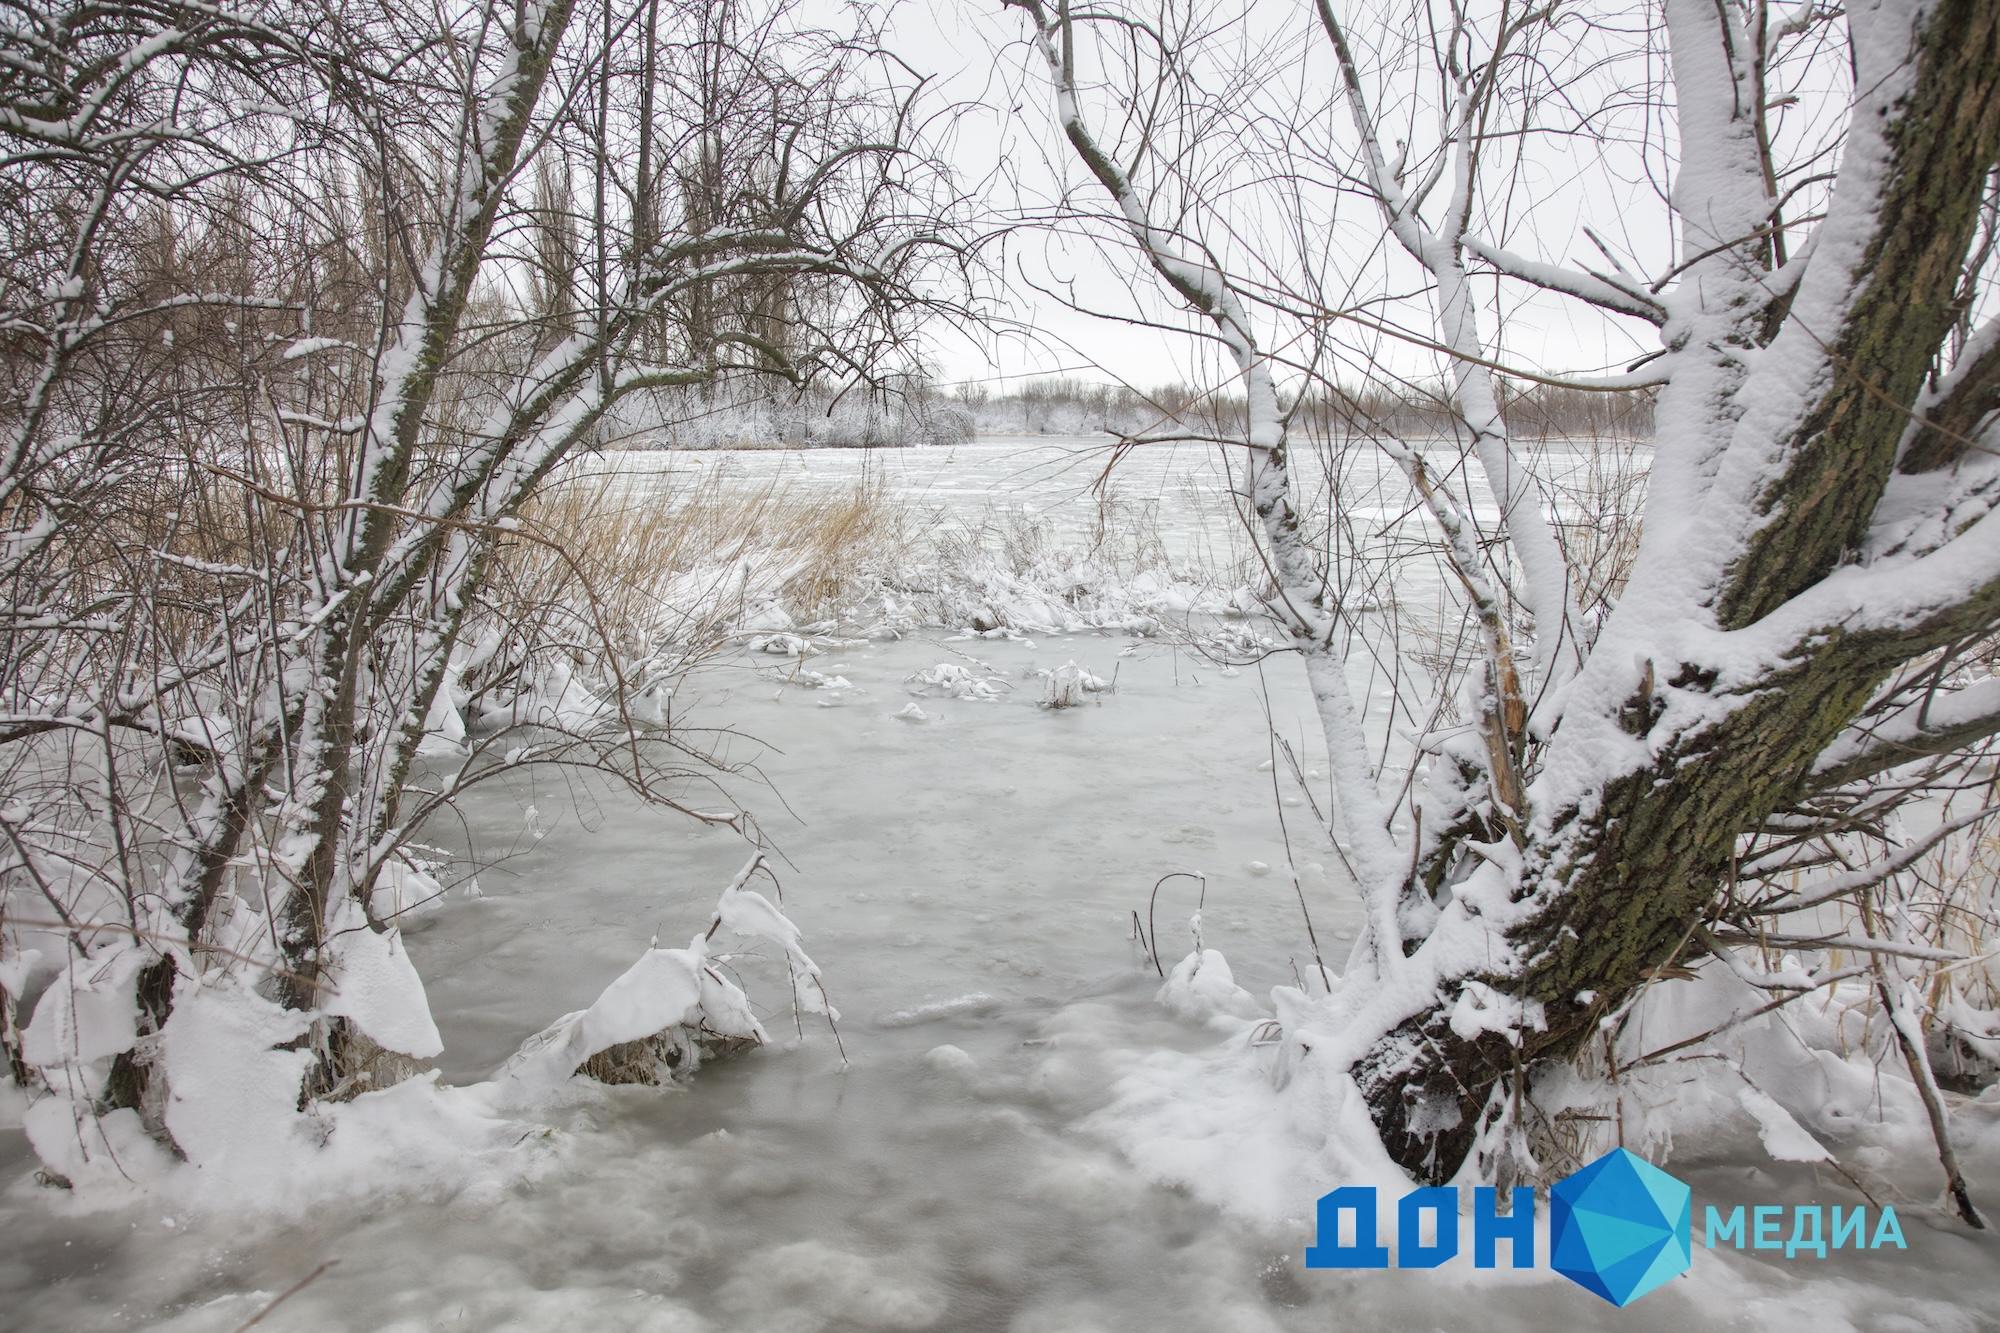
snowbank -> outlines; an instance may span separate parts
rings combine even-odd
[[[763,1043],[767,1037],[717,940],[735,937],[774,946],[790,978],[795,1009],[837,1020],[796,924],[748,883],[767,866],[754,855],[720,896],[707,930],[681,949],[649,948],[585,1010],[566,1015],[526,1042],[489,1081],[453,1088],[422,1066],[444,1050],[421,981],[395,928],[375,929],[357,900],[345,896],[330,907],[314,1007],[286,1007],[266,993],[269,963],[255,952],[271,935],[258,912],[238,899],[219,927],[235,945],[214,965],[199,967],[185,951],[174,951],[174,1004],[157,1036],[140,1036],[133,979],[160,956],[149,943],[120,942],[65,967],[37,1000],[22,1042],[40,1088],[19,1112],[30,1143],[50,1176],[68,1184],[78,1205],[97,1208],[152,1194],[193,1209],[291,1211],[317,1199],[497,1187],[547,1165],[546,1135],[534,1117],[579,1078],[660,1083],[690,1075],[705,1055]],[[138,1048],[151,1074],[147,1104],[106,1111],[100,1103],[115,1061]],[[345,1075],[338,1087],[322,1086],[328,1069]]]

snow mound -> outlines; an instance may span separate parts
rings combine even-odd
[[[1831,1155],[1823,1145],[1799,1124],[1792,1114],[1769,1095],[1754,1087],[1746,1086],[1738,1091],[1738,1099],[1756,1121],[1761,1142],[1774,1160],[1809,1162],[1830,1160]]]
[[[382,865],[369,899],[369,911],[377,920],[404,925],[436,913],[443,905],[445,893],[444,885],[426,869],[395,855]]]
[[[129,1050],[136,1039],[138,1009],[132,981],[152,956],[150,950],[134,942],[118,942],[89,957],[74,960],[59,973],[36,1004],[30,1022],[22,1032],[22,1054],[28,1063],[44,1067],[85,1064]]]
[[[947,1043],[933,1048],[925,1053],[923,1058],[926,1065],[937,1071],[962,1076],[970,1076],[976,1072],[977,1067],[975,1059],[960,1047]]]
[[[1040,705],[1046,709],[1062,709],[1082,705],[1089,695],[1109,691],[1108,682],[1071,660],[1060,668],[1038,672],[1045,683]]]
[[[30,1144],[46,1171],[68,1182],[74,1189],[96,1192],[152,1183],[164,1177],[175,1166],[168,1152],[147,1133],[137,1112],[125,1107],[97,1117],[79,1109],[78,1101],[57,1096],[43,1098],[27,1106],[22,1122]]]
[[[494,1075],[499,1097],[503,1105],[529,1105],[546,1099],[589,1061],[629,1042],[661,1042],[660,1058],[676,1072],[684,1072],[698,1062],[702,1045],[736,1039],[760,1044],[767,1038],[739,987],[711,966],[705,937],[697,936],[686,949],[649,949],[586,1009],[567,1014],[529,1039]]]
[[[382,1048],[420,1059],[429,1059],[442,1053],[443,1041],[428,1008],[424,987],[397,930],[374,931],[361,906],[353,897],[341,897],[330,913],[326,943],[322,950],[329,993],[321,1005],[327,1015],[345,1017]]]
[[[1158,1051],[1136,1058],[1113,1053],[1114,1096],[1108,1104],[1085,1119],[1082,1128],[1117,1146],[1143,1173],[1160,1183],[1188,1188],[1198,1197],[1234,1216],[1304,1234],[1314,1199],[1343,1185],[1373,1185],[1395,1198],[1409,1188],[1408,1178],[1382,1150],[1361,1091],[1346,1073],[1289,1063],[1284,1053],[1248,1044],[1248,1024],[1242,1035],[1202,1053]]]
[[[1173,968],[1158,993],[1159,1001],[1178,1017],[1201,1022],[1220,1016],[1240,1019],[1261,1017],[1262,1011],[1252,996],[1235,983],[1232,971],[1223,954],[1214,949],[1197,949],[1186,956]]]
[[[747,610],[738,627],[739,631],[745,633],[781,633],[793,630],[795,626],[794,618],[775,601],[765,601],[751,609]]]
[[[288,1177],[298,1160],[311,1154],[307,1125],[298,1111],[302,1079],[313,1058],[311,1051],[280,1048],[305,1033],[312,1023],[312,1013],[282,1007],[232,979],[210,982],[183,976],[177,978],[174,1007],[159,1036],[159,1060],[169,1088],[164,1123],[192,1168],[246,1190]]]
[[[820,690],[831,693],[851,691],[856,688],[845,676],[831,675],[811,669],[801,668],[784,677],[785,682],[803,688]]]
[[[913,673],[906,678],[906,684],[913,687],[911,693],[925,693],[943,697],[987,701],[999,699],[1001,688],[997,677],[980,677],[964,666],[953,663],[940,663],[930,668]]]
[[[802,659],[819,653],[823,650],[811,641],[799,635],[790,633],[776,633],[752,638],[746,645],[749,651]]]
[[[744,992],[721,968],[729,956],[712,953],[711,942],[719,930],[776,944],[785,955],[797,1009],[837,1019],[839,1013],[828,1004],[817,967],[802,947],[803,934],[774,904],[745,885],[764,864],[761,854],[751,859],[722,893],[709,928],[681,949],[650,948],[585,1009],[567,1014],[529,1039],[494,1075],[495,1093],[501,1105],[532,1105],[546,1100],[580,1071],[614,1082],[659,1082],[692,1072],[706,1053],[765,1043],[769,1039]]]

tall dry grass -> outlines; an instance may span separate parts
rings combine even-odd
[[[712,636],[736,621],[749,603],[768,598],[808,615],[833,605],[910,544],[908,515],[879,482],[865,481],[848,490],[807,490],[777,482],[752,490],[735,489],[714,476],[680,487],[661,474],[578,471],[546,487],[523,509],[523,537],[501,543],[490,596],[502,615],[563,605],[594,616],[614,640],[634,646],[669,635],[689,641]]]

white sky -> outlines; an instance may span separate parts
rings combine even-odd
[[[1075,312],[1055,292],[1090,310],[1135,311],[1184,328],[1193,325],[1130,253],[1108,249],[1084,235],[1023,230],[1007,242],[1007,314],[1019,331],[972,339],[940,332],[937,357],[944,381],[1066,371],[1080,378],[1151,385],[1174,380],[1214,383],[1225,376],[1215,355],[1197,339]],[[954,159],[970,180],[985,180],[997,208],[1046,206],[1066,179],[1092,209],[1105,203],[1055,130],[1047,82],[1022,41],[1026,17],[991,0],[947,0],[941,4],[905,3],[895,9],[888,45],[914,67],[935,77],[933,105],[968,104],[954,129]],[[1530,161],[1522,179],[1534,198],[1505,200],[1513,247],[1555,260],[1603,262],[1577,225],[1586,212],[1606,241],[1656,271],[1671,255],[1672,237],[1637,156],[1619,170],[1562,160]],[[1331,62],[1302,0],[1243,0],[1242,42],[1277,41],[1270,72],[1240,110],[1280,116],[1297,107],[1301,132],[1349,152],[1354,136],[1346,117],[1320,118],[1334,104]],[[1510,315],[1505,342],[1512,357],[1539,369],[1601,371],[1652,349],[1651,330],[1618,327],[1574,303],[1539,297]],[[1328,258],[1328,267],[1366,291],[1419,289],[1414,275],[1381,251],[1381,225],[1371,205],[1351,197],[1338,202],[1339,225],[1325,229],[1325,247],[1353,258]],[[1388,339],[1351,333],[1346,378],[1359,379],[1368,360],[1414,377],[1439,366],[1435,355]],[[1195,223],[1206,237],[1252,234],[1272,225],[1273,212],[1253,189]],[[1402,302],[1396,316],[1405,327],[1429,335],[1428,304],[1420,298]],[[1091,109],[1099,124],[1109,126],[1110,100]],[[1365,40],[1367,11],[1353,21],[1357,41]],[[1116,243],[1117,228],[1099,223],[1093,232]],[[1427,142],[1421,121],[1410,136],[1419,147]],[[1377,8],[1375,18],[1393,21],[1396,10]],[[1286,336],[1274,319],[1263,336]],[[1238,11],[1216,8],[1217,24]]]

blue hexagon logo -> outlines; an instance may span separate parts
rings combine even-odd
[[[1551,1188],[1551,1267],[1616,1306],[1624,1307],[1691,1266],[1691,1190],[1685,1183],[1622,1148],[1605,1154]]]

